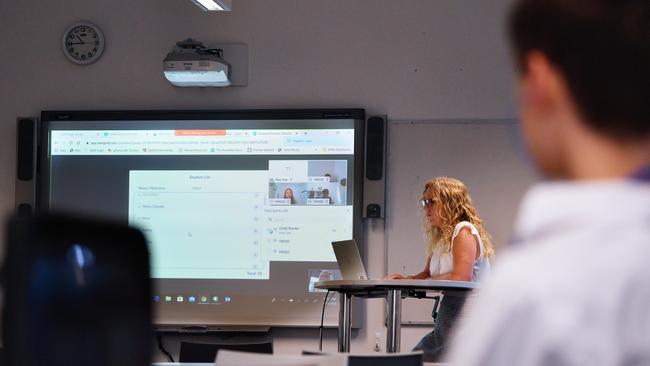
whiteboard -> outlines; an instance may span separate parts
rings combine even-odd
[[[390,121],[388,127],[386,229],[386,265],[387,273],[413,274],[423,271],[426,260],[422,210],[417,205],[425,183],[430,178],[443,175],[458,178],[466,184],[480,215],[493,238],[497,254],[507,244],[520,200],[528,187],[538,179],[520,140],[516,123],[511,120],[476,120],[472,121]],[[432,299],[406,299],[403,303],[402,324],[431,324]]]

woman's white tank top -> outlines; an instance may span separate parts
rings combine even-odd
[[[480,251],[478,258],[474,261],[472,277],[472,282],[480,282],[480,280],[489,274],[491,270],[490,263],[485,250],[483,242],[477,229],[473,224],[467,221],[462,221],[455,226],[451,239],[452,243],[452,250],[444,254],[444,247],[441,245],[436,246],[432,254],[430,262],[430,276],[434,276],[454,271],[453,270],[453,241],[458,235],[461,229],[465,227],[469,227],[472,235],[474,235],[478,240]]]

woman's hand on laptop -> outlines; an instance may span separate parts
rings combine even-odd
[[[384,279],[392,280],[393,279],[404,279],[408,278],[403,276],[403,275],[396,273],[394,274],[390,274],[385,276]]]

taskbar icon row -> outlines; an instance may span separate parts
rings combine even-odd
[[[205,304],[223,304],[231,302],[232,300],[230,296],[219,296],[215,295],[209,296],[203,295],[199,296],[173,295],[153,295],[153,303],[169,303],[167,304],[176,303]]]

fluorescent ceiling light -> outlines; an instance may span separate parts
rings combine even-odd
[[[199,6],[202,10],[207,11],[231,11],[231,0],[192,0],[195,4]]]

